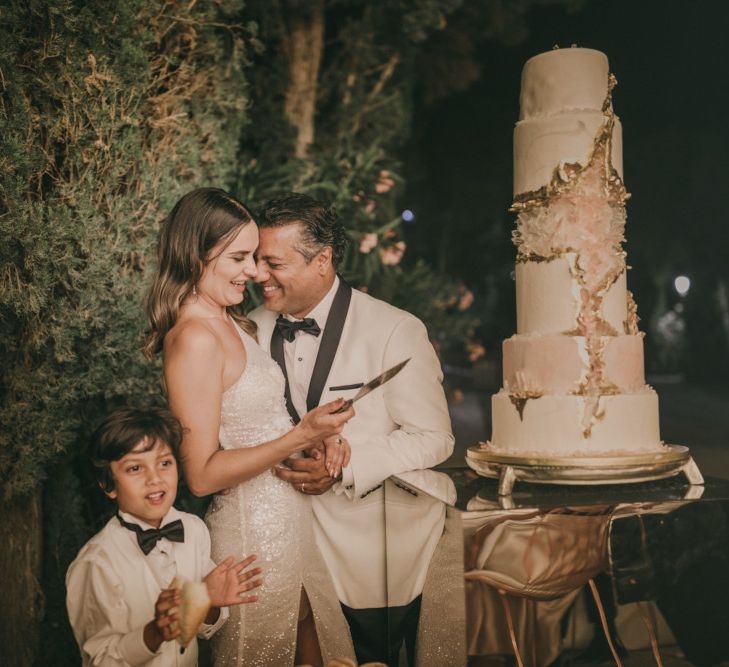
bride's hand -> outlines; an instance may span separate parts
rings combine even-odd
[[[330,476],[335,479],[339,477],[343,469],[349,462],[351,454],[351,448],[346,438],[339,436],[331,436],[324,440],[325,454],[325,462],[326,468]]]
[[[322,441],[331,436],[336,436],[340,434],[345,423],[354,416],[355,412],[351,405],[344,411],[340,413],[334,413],[345,405],[345,400],[340,398],[316,408],[305,414],[301,420],[294,429],[304,441],[300,449],[304,449],[317,442]]]

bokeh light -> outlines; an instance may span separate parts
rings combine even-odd
[[[686,276],[681,275],[675,278],[674,282],[674,286],[679,295],[683,297],[687,294],[690,288],[690,279]]]

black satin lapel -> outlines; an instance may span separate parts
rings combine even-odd
[[[301,419],[296,410],[292,401],[285,361],[284,350],[284,340],[278,329],[274,326],[273,332],[271,337],[270,346],[270,352],[271,356],[279,365],[283,373],[285,380],[285,396],[287,409],[295,424],[297,424]]]
[[[340,276],[340,284],[336,293],[327,319],[311,379],[307,396],[307,410],[311,410],[318,405],[340,341],[350,302],[352,289]]]

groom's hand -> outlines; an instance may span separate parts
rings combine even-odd
[[[279,467],[273,467],[274,472],[278,477],[291,484],[298,491],[310,495],[319,495],[329,490],[339,479],[331,478],[327,470],[323,453],[317,450],[315,456],[308,458],[288,458],[283,462],[290,469]]]

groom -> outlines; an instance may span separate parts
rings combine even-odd
[[[258,324],[259,342],[281,366],[286,378],[286,403],[294,421],[316,406],[340,396],[350,399],[364,383],[408,357],[410,361],[397,376],[356,403],[356,415],[345,427],[343,435],[351,445],[351,461],[337,481],[329,477],[322,457],[288,459],[289,470],[277,468],[276,473],[302,493],[313,495],[316,540],[328,566],[350,627],[359,662],[388,661],[388,653],[397,652],[402,638],[393,637],[393,626],[411,629],[406,641],[412,649],[421,596],[397,591],[397,582],[386,582],[385,512],[383,482],[392,474],[435,466],[451,454],[454,442],[443,389],[441,368],[424,326],[415,316],[349,287],[336,273],[343,259],[348,237],[342,224],[325,204],[303,194],[293,194],[269,202],[259,219],[258,280],[262,287],[264,304],[250,315]],[[412,568],[427,568],[428,562],[415,563]]]

